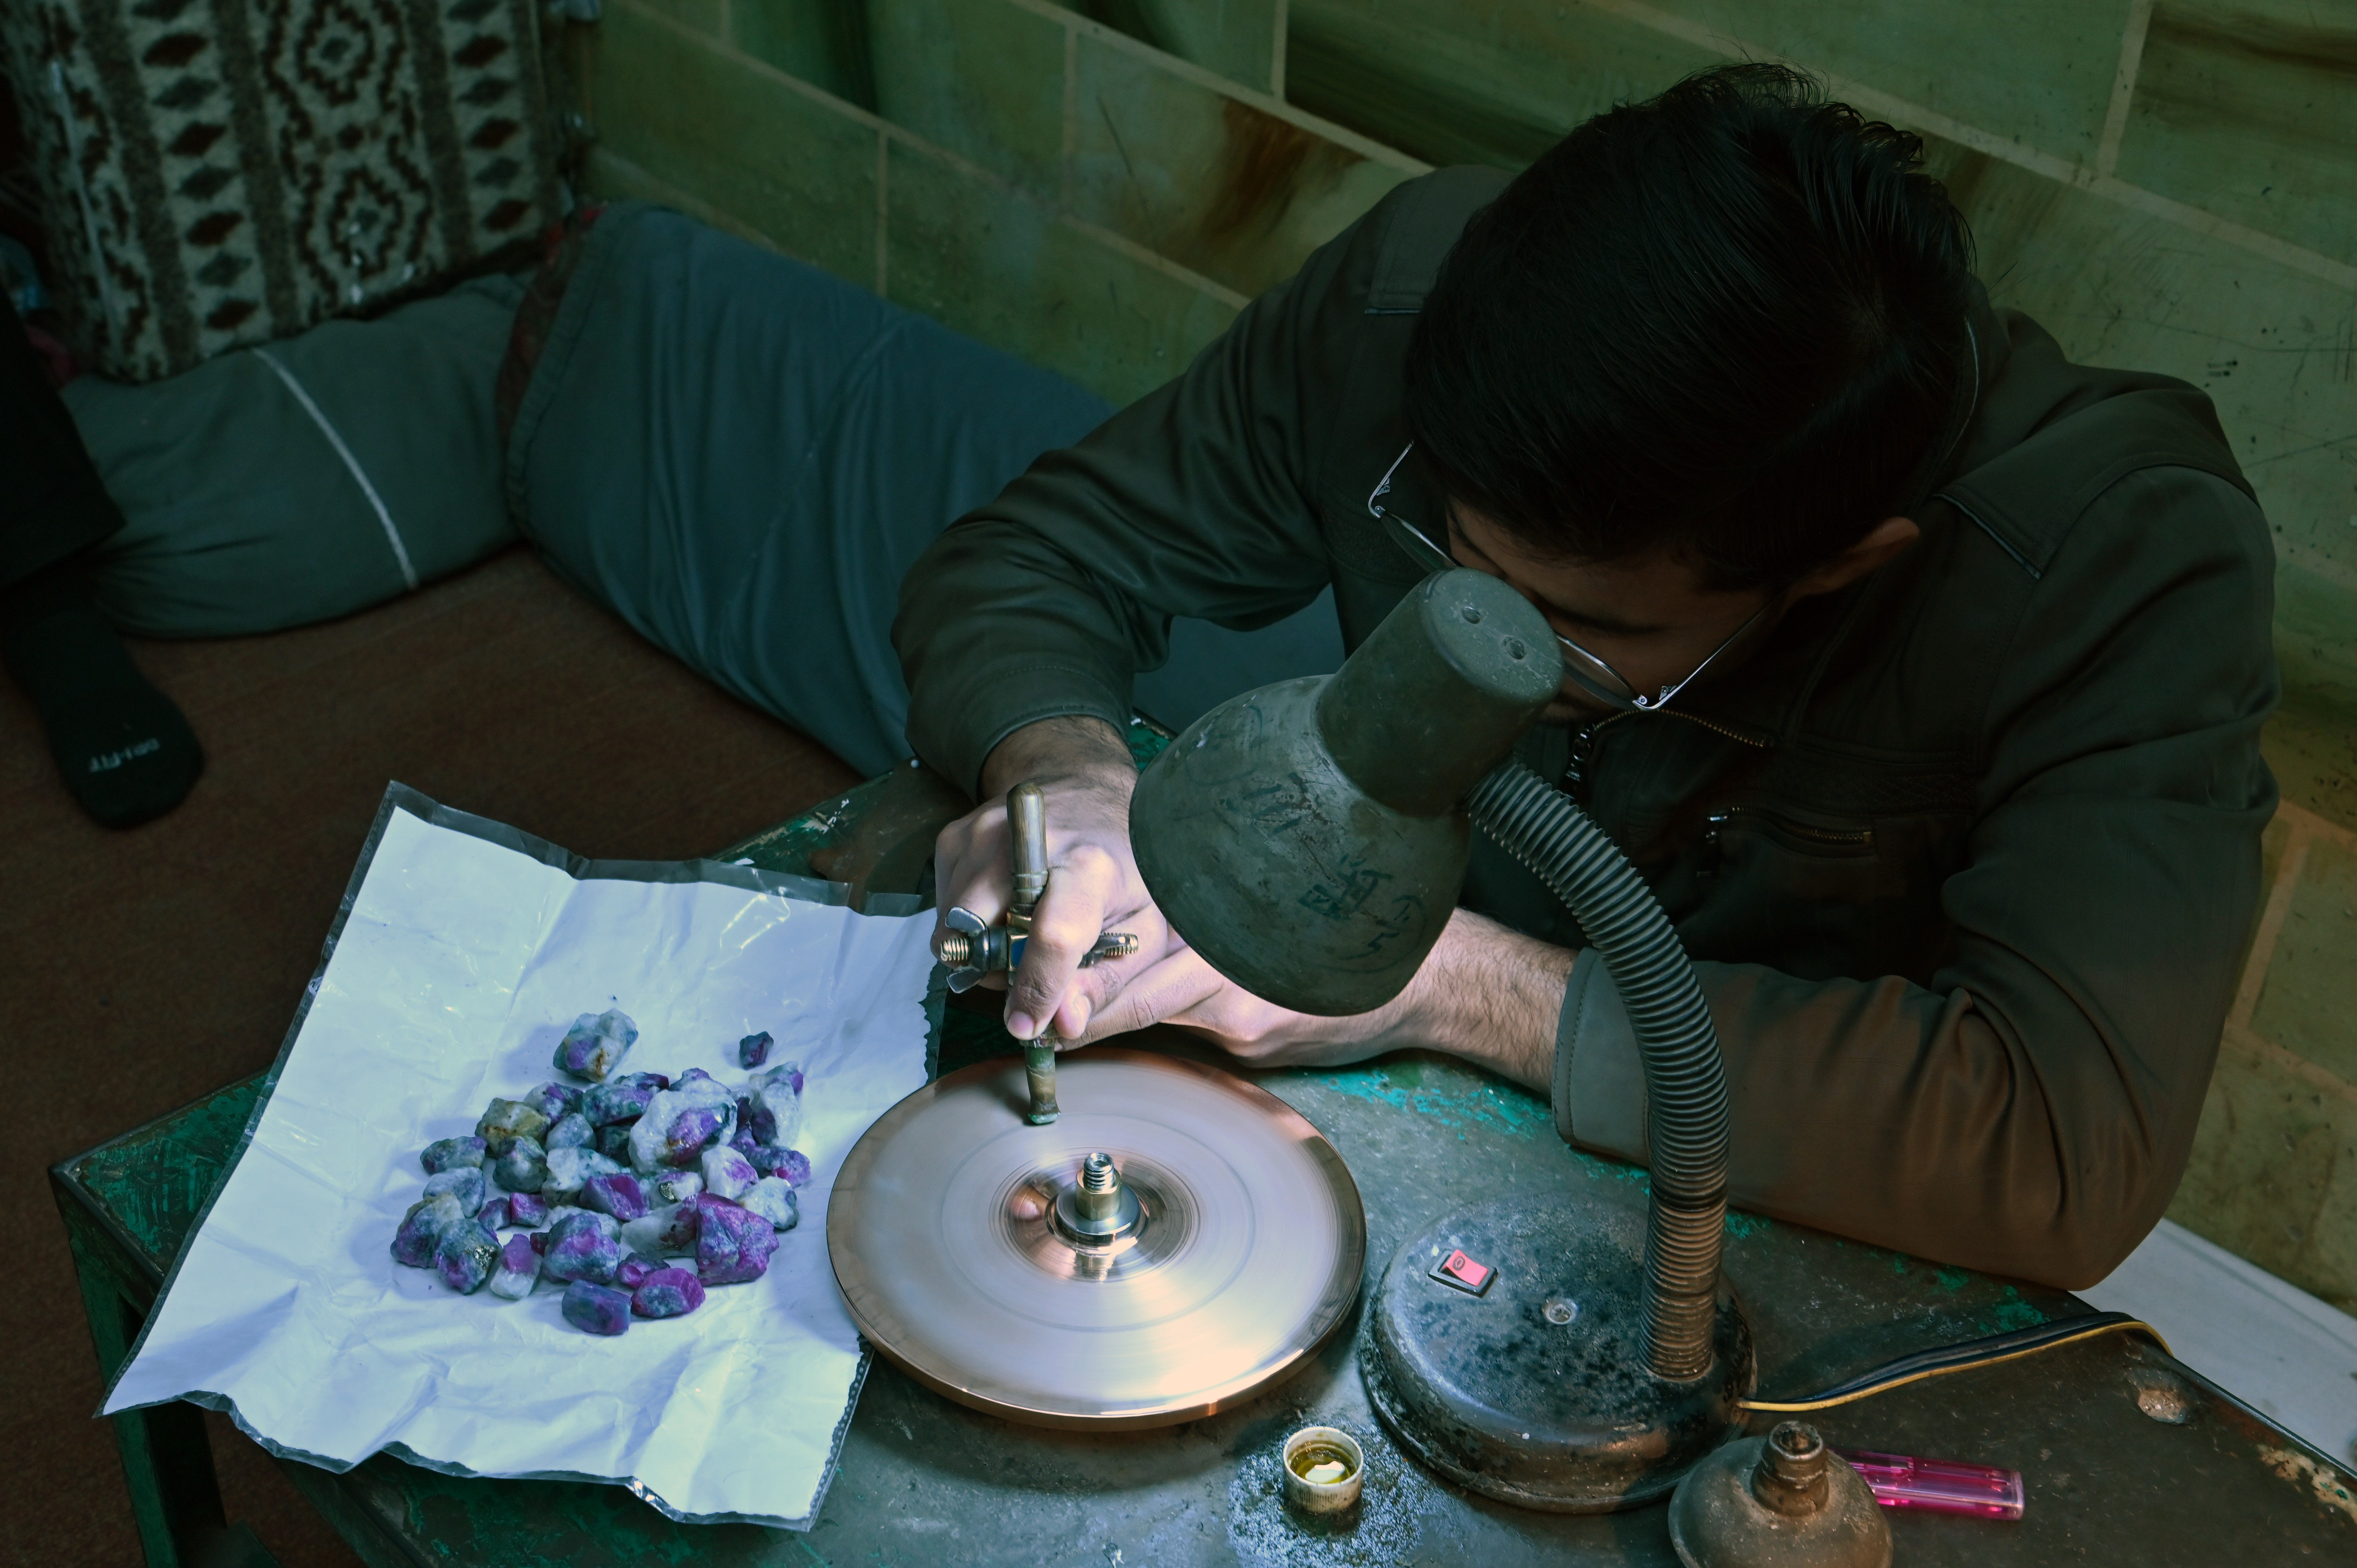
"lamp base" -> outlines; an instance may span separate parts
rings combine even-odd
[[[1373,1322],[1361,1359],[1371,1402],[1403,1448],[1433,1470],[1481,1495],[1539,1510],[1584,1514],[1636,1507],[1666,1496],[1695,1464],[1741,1432],[1745,1418],[1737,1403],[1752,1391],[1755,1365],[1750,1332],[1739,1303],[1722,1277],[1711,1370],[1692,1384],[1663,1383],[1646,1371],[1642,1347],[1644,1215],[1616,1203],[1574,1197],[1547,1203],[1499,1203],[1454,1214],[1406,1243],[1394,1258],[1376,1294]],[[1444,1267],[1456,1253],[1494,1273]]]

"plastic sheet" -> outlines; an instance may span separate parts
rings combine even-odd
[[[625,1485],[674,1518],[809,1528],[866,1364],[826,1260],[826,1200],[842,1157],[876,1117],[926,1079],[931,920],[853,914],[833,886],[705,863],[585,863],[509,828],[449,811],[397,785],[389,794],[318,972],[245,1137],[102,1408],[107,1413],[181,1398],[225,1410],[273,1451],[340,1471],[380,1451],[450,1474],[597,1480]],[[764,1279],[713,1291],[701,1311],[599,1340],[566,1326],[546,1284],[522,1302],[454,1294],[430,1272],[395,1265],[386,1247],[425,1180],[417,1152],[436,1138],[469,1133],[486,1103],[550,1079],[554,1046],[576,1014],[615,1004],[642,1031],[622,1070],[706,1070],[734,1084],[736,1041],[761,1028],[777,1036],[770,1061],[800,1060],[808,1078],[802,1147],[813,1162],[798,1229],[784,1235]]]

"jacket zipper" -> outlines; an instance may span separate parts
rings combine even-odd
[[[1756,806],[1732,806],[1712,812],[1706,819],[1698,872],[1704,877],[1716,877],[1723,858],[1722,830],[1732,825],[1754,825],[1772,833],[1832,849],[1871,850],[1875,839],[1871,829],[1830,829],[1809,824]]]
[[[1631,711],[1612,713],[1576,731],[1571,737],[1566,777],[1570,791],[1584,806],[1587,802],[1587,770],[1592,758],[1598,733],[1609,725],[1636,715]],[[1674,717],[1699,725],[1721,736],[1755,748],[1766,748],[1770,743],[1729,726],[1681,710],[1665,710],[1657,716]]]
[[[1715,844],[1719,829],[1735,822],[1755,822],[1767,825],[1781,832],[1812,843],[1842,847],[1871,847],[1873,841],[1872,829],[1844,830],[1824,828],[1801,822],[1761,808],[1748,806],[1732,806],[1712,813],[1706,819],[1708,829],[1707,840]]]

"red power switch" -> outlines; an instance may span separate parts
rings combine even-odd
[[[1450,1251],[1430,1273],[1430,1277],[1442,1283],[1477,1296],[1485,1293],[1497,1275],[1495,1270],[1472,1259],[1461,1250]]]

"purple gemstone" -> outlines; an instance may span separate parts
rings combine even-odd
[[[760,1176],[781,1177],[791,1187],[800,1187],[811,1180],[812,1169],[808,1157],[801,1151],[763,1145],[748,1156],[754,1167]]]
[[[424,1200],[410,1207],[399,1227],[391,1249],[393,1259],[407,1266],[421,1268],[432,1266],[438,1240],[444,1232],[467,1220],[467,1214],[455,1198],[444,1196]]]
[[[608,1079],[639,1035],[635,1024],[618,1009],[609,1009],[602,1015],[580,1015],[557,1046],[552,1063],[560,1070],[597,1081]]]
[[[510,1200],[504,1197],[487,1201],[476,1216],[476,1222],[487,1230],[494,1231],[510,1229],[511,1220],[511,1211]]]
[[[683,1316],[701,1306],[705,1295],[705,1284],[693,1273],[682,1268],[665,1268],[652,1272],[637,1286],[632,1300],[632,1311],[638,1316],[650,1318],[662,1318]]]
[[[582,1094],[579,1089],[552,1081],[544,1083],[523,1096],[523,1100],[536,1108],[553,1122],[579,1109]]]
[[[669,1086],[674,1091],[685,1090],[693,1084],[699,1082],[717,1084],[717,1080],[713,1079],[709,1073],[699,1068],[690,1068]]]
[[[624,1257],[617,1271],[617,1284],[621,1288],[634,1290],[651,1274],[665,1267],[661,1260],[650,1258],[641,1253],[632,1252]]]
[[[528,1237],[518,1235],[510,1238],[503,1245],[489,1283],[489,1289],[495,1294],[506,1299],[522,1299],[531,1294],[539,1273],[539,1258]]]
[[[670,1087],[665,1076],[650,1072],[638,1072],[622,1076],[587,1090],[577,1109],[594,1126],[601,1127],[616,1122],[630,1120],[643,1113],[655,1093]]]
[[[776,1232],[769,1221],[738,1205],[705,1194],[694,1199],[698,1228],[696,1245],[697,1276],[707,1285],[744,1283],[764,1275],[776,1243]]]
[[[570,1283],[564,1294],[561,1309],[566,1320],[586,1332],[609,1336],[622,1334],[629,1326],[632,1298],[629,1293],[604,1287],[585,1280]]]
[[[435,1176],[458,1165],[480,1167],[484,1163],[487,1147],[486,1140],[478,1136],[438,1139],[427,1146],[420,1155],[421,1163],[428,1176]]]
[[[545,1224],[550,1208],[545,1199],[535,1193],[511,1193],[506,1199],[511,1224],[528,1229]]]
[[[444,1283],[461,1294],[470,1294],[486,1283],[500,1259],[501,1248],[494,1236],[481,1225],[468,1219],[446,1230],[437,1241],[434,1263]]]
[[[739,1133],[741,1137],[757,1144],[769,1144],[774,1140],[777,1125],[775,1114],[752,1097],[743,1097],[738,1100]]]
[[[666,1137],[660,1160],[662,1165],[676,1169],[694,1168],[698,1163],[704,1149],[717,1140],[727,1118],[719,1110],[698,1107],[683,1111],[673,1122]]]
[[[608,1216],[585,1211],[562,1218],[547,1234],[549,1239],[543,1256],[542,1273],[545,1278],[561,1283],[586,1280],[600,1285],[613,1281],[622,1255],[616,1222]]]
[[[738,1202],[760,1177],[748,1160],[733,1147],[716,1147],[705,1152],[700,1166],[705,1192]]]
[[[536,1257],[544,1255],[549,1238],[546,1231],[535,1231],[523,1238],[530,1245]]]
[[[771,1035],[766,1031],[743,1037],[738,1043],[737,1058],[740,1068],[748,1069],[758,1068],[764,1063],[773,1042]]]
[[[585,1207],[610,1215],[619,1221],[634,1220],[648,1212],[649,1205],[635,1176],[625,1174],[594,1176],[584,1185],[581,1200]]]

